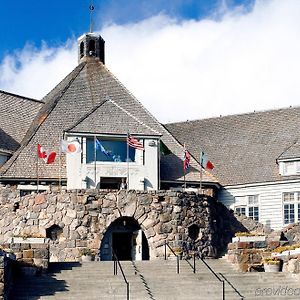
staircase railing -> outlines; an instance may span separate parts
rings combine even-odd
[[[180,271],[179,260],[180,259],[179,255],[177,255],[167,242],[168,241],[165,241],[164,250],[164,257],[166,261],[167,259],[167,246],[175,256],[177,261],[177,273],[178,275]]]
[[[199,258],[205,265],[210,271],[218,280],[219,281],[222,283],[222,300],[225,300],[225,281],[220,278],[208,264],[206,263],[204,259],[199,256]]]
[[[114,265],[114,275],[117,275],[118,273],[118,265],[119,267],[121,272],[126,285],[126,288],[127,300],[129,300],[129,284],[128,280],[127,280],[124,272],[120,262],[114,250],[115,249],[112,249]]]

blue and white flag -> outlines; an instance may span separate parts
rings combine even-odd
[[[106,150],[97,138],[95,140],[95,148],[96,150],[100,150],[101,152],[107,156],[112,158],[112,154]]]

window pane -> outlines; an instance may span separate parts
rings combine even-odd
[[[253,205],[258,204],[258,195],[250,195],[252,196],[248,196],[248,203],[249,205]]]
[[[255,220],[256,221],[260,220],[259,219],[259,208],[257,207],[249,207],[249,217]]]
[[[99,140],[104,148],[110,155],[106,155],[99,149],[97,149],[96,154],[96,159],[97,161],[120,162],[126,162],[127,156],[127,143],[124,139],[124,141],[116,140]],[[95,154],[94,139],[92,138],[87,138],[86,141],[86,162],[89,163],[94,161],[94,152]],[[135,161],[135,149],[131,147],[129,147],[129,161]]]
[[[235,211],[240,214],[246,215],[246,208],[244,207],[237,207],[236,206]]]
[[[287,224],[294,223],[295,221],[294,208],[294,204],[285,204],[284,207],[284,223]]]
[[[284,165],[284,173],[287,174],[294,174],[296,173],[295,166],[295,162],[285,162]]]
[[[286,202],[293,202],[294,200],[294,193],[283,193],[283,201]]]

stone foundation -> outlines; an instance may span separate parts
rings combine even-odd
[[[145,192],[139,191],[116,191],[92,190],[53,192],[48,192],[20,197],[15,188],[0,186],[0,244],[7,243],[14,237],[20,237],[25,240],[34,237],[49,238],[50,261],[78,261],[80,257],[80,251],[86,247],[98,254],[101,247],[101,243],[107,231],[115,221],[125,217],[135,221],[144,233],[149,246],[150,259],[162,257],[164,253],[164,244],[166,240],[172,247],[192,248],[198,251],[204,256],[214,257],[226,250],[227,244],[236,231],[241,231],[244,227],[235,219],[234,215],[212,197],[190,193],[186,193],[170,191]],[[31,253],[29,248],[27,252],[22,254],[24,258]],[[33,257],[26,257],[31,260],[35,258],[33,253]]]

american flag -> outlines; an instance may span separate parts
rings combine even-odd
[[[127,138],[127,143],[129,146],[139,150],[144,150],[143,144],[140,142],[135,138],[128,133]]]

